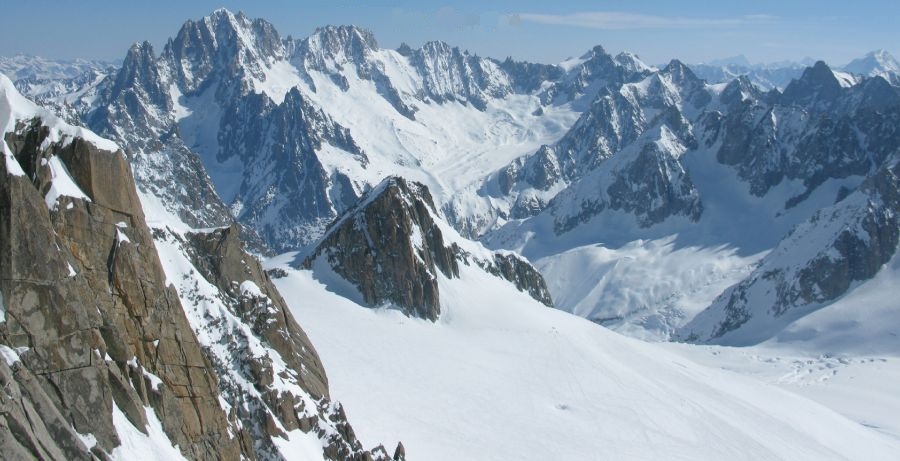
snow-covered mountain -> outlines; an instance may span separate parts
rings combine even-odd
[[[806,58],[798,62],[787,61],[767,64],[751,64],[743,55],[734,57],[710,61],[706,63],[690,64],[691,68],[698,76],[711,83],[726,83],[739,77],[744,76],[760,89],[767,91],[774,89],[783,90],[792,80],[801,76],[805,68],[813,65],[815,60]],[[900,85],[900,64],[891,54],[884,50],[876,50],[835,69],[857,76],[871,77],[880,76],[894,85]]]
[[[719,296],[710,306],[679,331],[680,336],[691,341],[712,341],[734,345],[756,344],[768,339],[795,320],[829,304],[853,288],[871,279],[893,258],[900,240],[900,183],[897,159],[893,158],[864,182],[856,191],[842,198],[834,205],[819,210],[810,219],[798,226],[765,257],[751,275]]]
[[[118,70],[79,101],[87,107],[82,118],[90,127],[124,145],[132,160],[140,188],[151,191],[186,221],[205,226],[223,225],[231,214],[276,250],[288,250],[314,242],[328,223],[385,176],[396,173],[427,184],[453,224],[474,236],[492,227],[510,208],[477,191],[482,178],[510,161],[558,139],[603,88],[639,79],[652,70],[631,54],[609,55],[599,47],[564,65],[554,66],[485,59],[440,42],[425,43],[420,49],[381,50],[370,32],[350,26],[325,26],[303,40],[282,39],[269,23],[220,9],[204,19],[187,22],[158,56],[148,43],[134,45]]]
[[[666,75],[672,71],[666,68],[638,83],[622,85],[617,95],[598,98],[597,102],[618,107],[585,127],[579,121],[565,139],[577,130],[577,140],[594,140],[594,152],[608,152],[609,145],[619,147],[595,168],[580,169],[584,176],[556,194],[543,211],[533,217],[513,221],[484,238],[489,246],[519,250],[541,269],[559,307],[638,336],[667,337],[711,303],[718,294],[747,275],[763,253],[775,247],[791,228],[855,189],[890,159],[900,142],[895,123],[900,102],[897,89],[879,77],[850,82],[821,62],[807,69],[781,93],[762,93],[745,77],[723,85],[708,85],[686,72],[680,82]],[[621,135],[607,127],[611,123],[634,130],[630,141],[620,145]],[[669,267],[672,272],[649,278],[641,264]],[[876,250],[884,260],[894,253],[887,247]],[[542,159],[542,150],[529,159]],[[594,270],[579,270],[585,263]]]
[[[843,66],[843,70],[853,74],[871,77],[880,76],[895,85],[900,85],[900,63],[891,54],[884,50],[877,50],[871,52],[860,58],[858,58]]]
[[[809,58],[796,62],[789,61],[766,64],[751,64],[744,55],[735,57],[711,61],[704,63],[690,64],[692,71],[701,78],[710,83],[726,83],[742,76],[746,78],[761,90],[766,91],[774,89],[784,89],[793,79],[798,78],[806,67],[812,65],[815,61]]]

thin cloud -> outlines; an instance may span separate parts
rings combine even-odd
[[[731,27],[747,25],[766,24],[777,21],[777,17],[759,14],[730,18],[706,18],[672,17],[608,11],[594,11],[590,12],[581,12],[562,15],[548,14],[520,13],[519,17],[522,22],[612,30],[639,29],[685,28]]]

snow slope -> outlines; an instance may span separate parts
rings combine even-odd
[[[900,395],[896,391],[896,384],[900,378],[900,361],[896,353],[896,339],[892,352],[880,352],[870,353],[859,351],[828,353],[818,352],[801,342],[787,344],[765,343],[759,346],[744,347],[705,346],[667,343],[663,347],[704,365],[742,374],[789,391],[820,403],[865,426],[900,440]],[[823,351],[834,350],[828,345]],[[877,340],[876,344],[886,344]]]
[[[762,254],[743,256],[734,247],[720,246],[680,246],[676,244],[677,234],[657,239],[632,241],[620,247],[611,248],[601,244],[585,245],[538,259],[534,264],[544,276],[557,307],[605,326],[632,337],[655,341],[666,340],[682,325],[708,306],[719,293],[748,275]]]
[[[656,345],[625,338],[575,316],[544,307],[509,286],[473,268],[462,267],[460,280],[441,279],[442,316],[436,324],[404,317],[395,310],[370,310],[328,291],[307,272],[283,267],[288,275],[275,281],[300,323],[304,325],[328,368],[333,394],[348,405],[348,413],[364,443],[402,440],[410,457],[418,459],[683,459],[893,459],[900,448],[898,441],[849,420],[824,407],[770,385],[695,364]]]

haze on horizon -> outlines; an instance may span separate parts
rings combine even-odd
[[[271,21],[283,36],[305,37],[325,24],[353,24],[372,30],[381,47],[395,48],[404,42],[415,47],[429,40],[441,40],[484,56],[553,63],[581,54],[598,43],[611,52],[627,51],[635,53],[648,63],[661,64],[675,57],[686,62],[703,62],[744,54],[751,62],[798,61],[809,56],[839,66],[872,50],[884,49],[897,55],[900,31],[893,23],[900,15],[900,3],[883,0],[862,0],[849,7],[845,2],[802,0],[788,2],[768,0],[741,3],[725,2],[713,6],[701,1],[667,2],[663,0],[650,0],[639,3],[620,1],[575,1],[562,4],[533,1],[450,1],[428,6],[406,0],[338,1],[275,0],[268,2],[225,0],[133,2],[30,0],[26,2],[9,2],[3,8],[8,18],[20,18],[0,27],[0,57],[22,53],[57,59],[81,58],[119,60],[133,42],[149,40],[158,51],[186,20],[200,18],[221,7]]]

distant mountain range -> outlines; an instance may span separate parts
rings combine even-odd
[[[731,80],[739,76],[745,76],[762,90],[769,90],[775,88],[784,89],[790,81],[800,76],[805,68],[811,65],[816,61],[811,58],[805,58],[797,62],[786,61],[767,64],[752,64],[743,54],[738,56],[689,65],[699,77],[711,83],[723,83]],[[880,76],[894,84],[900,84],[900,64],[891,54],[884,50],[877,50],[869,53],[864,56],[836,69],[853,75],[871,77]]]

